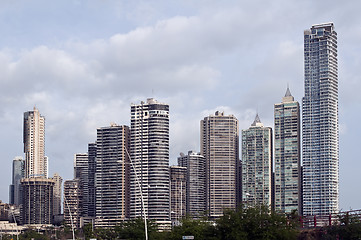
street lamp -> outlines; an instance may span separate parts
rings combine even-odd
[[[64,200],[67,206],[69,212],[71,223],[72,228],[72,232],[73,240],[75,240],[75,235],[73,221],[72,215],[67,201],[64,193]]]
[[[18,226],[15,216],[13,212],[13,210],[11,206],[10,205],[8,211],[10,211],[13,217],[14,221],[16,225],[17,239],[18,240],[19,240],[19,238]]]
[[[140,190],[142,206],[144,221],[145,236],[145,240],[148,240],[147,222],[146,214],[145,212],[144,201],[142,187],[140,183],[139,178],[133,163],[129,153],[126,147],[124,147],[128,157],[130,161],[130,163],[132,167],[135,174],[135,179],[136,177],[137,184]]]

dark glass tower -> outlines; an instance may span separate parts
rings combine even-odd
[[[95,197],[96,201],[96,211],[95,224],[99,227],[111,227],[116,225],[125,220],[128,216],[128,211],[129,195],[128,190],[129,186],[128,181],[128,175],[129,159],[128,155],[129,141],[129,127],[113,124],[109,127],[97,128],[97,136],[96,171],[95,175],[96,191]]]

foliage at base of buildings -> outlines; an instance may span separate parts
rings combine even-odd
[[[216,220],[210,220],[205,217],[198,219],[194,219],[190,217],[186,217],[181,220],[179,225],[174,227],[169,231],[159,232],[157,224],[153,221],[147,221],[148,231],[149,240],[178,240],[185,236],[193,236],[197,240],[246,240],[250,239],[254,240],[261,239],[274,240],[293,239],[302,240],[361,239],[361,225],[360,216],[345,214],[339,216],[339,220],[335,221],[335,225],[309,229],[301,229],[299,225],[298,216],[294,213],[287,216],[283,214],[271,211],[265,206],[255,206],[257,207],[241,208],[234,210],[225,210],[223,216]],[[93,232],[91,224],[86,225],[83,229],[75,232],[76,239],[86,239],[95,238],[99,240],[112,239],[127,239],[132,240],[145,239],[144,220],[141,218],[125,221],[113,228],[95,228]],[[65,227],[60,230],[56,231],[54,229],[40,233],[33,230],[27,230],[19,236],[19,240],[28,239],[72,239],[72,233],[69,227]],[[3,235],[1,239],[16,239],[16,237]]]

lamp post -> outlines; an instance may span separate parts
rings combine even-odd
[[[19,240],[19,235],[17,222],[15,216],[13,212],[13,210],[10,206],[9,208],[9,212],[10,211],[13,217],[14,221],[16,225],[17,239],[18,240]]]
[[[127,155],[130,161],[130,163],[132,167],[135,174],[136,181],[140,191],[141,197],[142,206],[144,222],[145,236],[145,240],[148,240],[147,222],[147,220],[144,205],[144,201],[142,187],[140,183],[139,178],[133,163],[129,153],[126,147],[124,147]]]
[[[75,240],[75,235],[73,221],[72,215],[67,201],[64,193],[64,200],[67,206],[69,212],[71,223],[72,228],[72,232],[73,240]]]

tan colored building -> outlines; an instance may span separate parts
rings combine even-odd
[[[201,122],[201,154],[206,158],[206,210],[211,218],[216,218],[222,216],[224,209],[235,209],[237,201],[237,174],[239,155],[239,146],[238,148],[239,139],[238,120],[234,115],[225,116],[223,112],[218,111],[214,114],[204,118]]]
[[[25,178],[42,177],[47,177],[48,174],[47,169],[47,158],[45,155],[45,119],[41,114],[40,116],[39,110],[34,107],[34,111],[29,111],[24,113],[24,133],[23,138],[25,158]]]
[[[53,213],[54,215],[58,215],[61,214],[61,200],[62,186],[62,182],[63,180],[61,176],[57,173],[56,172],[53,176],[53,179],[55,183],[54,188],[54,208]]]
[[[173,225],[178,225],[181,218],[185,216],[186,214],[186,177],[187,169],[186,167],[174,166],[170,166],[170,196],[171,200],[170,209],[171,220]]]

